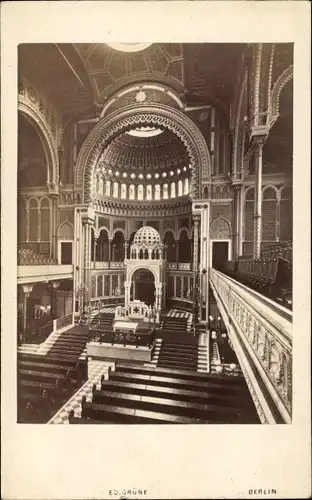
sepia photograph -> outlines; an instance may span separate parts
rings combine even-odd
[[[305,2],[160,2],[119,2],[6,2],[3,9],[1,61],[1,281],[2,468],[4,500],[53,500],[279,498],[308,498],[311,493],[310,300],[310,85],[308,10]]]
[[[18,422],[60,424],[290,424],[292,416],[292,259],[293,43],[148,43],[33,44],[18,45],[18,352],[17,356]]]

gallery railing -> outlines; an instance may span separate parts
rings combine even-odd
[[[214,269],[210,269],[209,274],[211,286],[230,338],[248,385],[262,423],[291,423],[292,407],[292,312],[244,285]]]

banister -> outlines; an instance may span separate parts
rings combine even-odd
[[[214,269],[210,269],[210,283],[220,311],[228,330],[229,336],[236,352],[262,422],[267,423],[291,423],[292,401],[292,312],[244,285]]]

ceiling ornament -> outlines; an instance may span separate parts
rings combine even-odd
[[[107,43],[108,46],[115,50],[123,52],[139,52],[144,50],[149,47],[153,43]]]
[[[136,94],[135,98],[136,102],[141,103],[145,101],[146,99],[146,93],[144,91],[140,91]]]
[[[200,198],[200,188],[203,178],[207,180],[211,177],[211,169],[209,152],[205,139],[197,126],[191,119],[181,112],[164,105],[148,105],[142,106],[134,105],[114,113],[105,119],[98,122],[85,141],[77,159],[75,181],[75,185],[83,185],[84,204],[91,202],[94,196],[93,190],[94,188],[93,175],[100,157],[104,149],[115,137],[128,130],[140,126],[152,126],[160,128],[166,128],[175,134],[185,145],[189,156],[191,168],[191,177],[190,196],[193,198]]]

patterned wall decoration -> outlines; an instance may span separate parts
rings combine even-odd
[[[110,275],[105,275],[104,278],[104,296],[109,296],[110,294],[110,277],[111,279]]]
[[[113,230],[117,228],[121,228],[125,230],[126,228],[126,222],[125,220],[117,219],[113,221]]]
[[[98,297],[102,297],[104,293],[103,288],[103,275],[98,275],[97,280],[98,278],[97,289],[97,293]]]
[[[148,225],[152,227],[158,231],[159,233],[160,223],[158,220],[149,220],[148,222],[147,220],[147,225]]]
[[[60,223],[65,222],[63,221],[68,221],[73,224],[74,222],[74,210],[72,209],[60,209],[59,214],[60,212]]]
[[[147,84],[141,84],[134,87],[132,86],[116,95],[105,105],[102,112],[102,116],[106,116],[117,110],[129,105],[137,104],[140,101],[151,104],[156,103],[164,104],[179,109],[183,106],[178,96],[170,89],[163,86],[158,86]]]
[[[211,206],[211,220],[213,220],[219,217],[221,217],[230,221],[232,216],[232,205],[231,203],[221,204],[216,203],[212,203]]]
[[[262,212],[262,240],[267,241],[275,241],[277,234],[277,208],[276,191],[272,187],[268,187],[263,191]]]
[[[218,218],[213,221],[210,226],[210,238],[213,239],[230,239],[230,237],[231,233],[229,224],[226,220],[222,218]]]
[[[73,225],[68,222],[62,222],[64,223],[60,224],[58,231],[58,236],[60,240],[74,240],[74,229]]]
[[[163,231],[165,231],[167,229],[171,229],[175,230],[175,219],[164,219],[163,222]]]
[[[110,220],[107,218],[101,217],[101,215],[98,219],[98,227],[102,227],[103,226],[109,228],[110,226]]]
[[[92,298],[95,298],[96,296],[96,278],[98,278],[94,275],[92,275],[91,278],[91,294]]]

